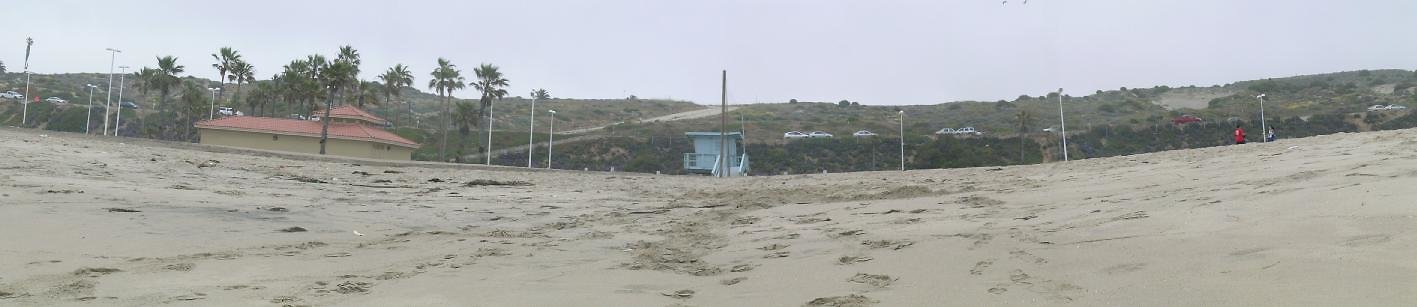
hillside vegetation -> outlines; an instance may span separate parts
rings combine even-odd
[[[1012,100],[950,102],[931,105],[871,106],[848,102],[792,102],[740,105],[728,114],[730,130],[745,130],[754,173],[760,175],[897,169],[900,164],[900,130],[905,132],[905,163],[908,168],[941,168],[1039,163],[1063,159],[1058,133],[1043,130],[1057,127],[1058,93],[1022,95]],[[1279,129],[1281,138],[1348,132],[1417,127],[1417,116],[1407,110],[1368,112],[1366,107],[1377,104],[1417,106],[1417,73],[1405,70],[1358,71],[1246,81],[1206,87],[1193,86],[1106,90],[1078,96],[1066,93],[1061,97],[1070,139],[1069,156],[1078,159],[1230,144],[1229,136],[1236,124],[1245,125],[1256,142],[1260,136],[1258,94],[1265,93],[1266,123]],[[609,129],[582,134],[592,137],[557,145],[552,165],[557,168],[682,173],[682,154],[693,151],[684,132],[718,130],[718,116],[663,122],[639,122],[643,119],[704,108],[691,102],[632,98],[596,100],[555,98],[536,101],[536,165],[543,165],[547,129],[552,120],[546,110],[556,109],[556,131],[611,125]],[[393,121],[396,133],[425,144],[413,157],[420,160],[437,160],[440,126],[453,115],[447,154],[450,161],[485,152],[486,130],[459,123],[462,117],[441,112],[444,106],[436,96],[408,86],[401,97],[412,104],[365,101],[366,108]],[[83,131],[84,83],[107,84],[105,74],[34,75],[33,96],[67,98],[71,105],[32,105],[32,127],[63,131]],[[526,145],[531,100],[514,96],[493,103],[494,150]],[[137,101],[145,109],[125,111],[125,125],[125,136],[161,138],[170,129],[145,120],[155,96],[129,85],[124,94],[124,101]],[[260,109],[239,105],[234,107],[273,116],[301,111],[303,104],[288,104],[276,99]],[[781,134],[793,130],[830,132],[837,138],[785,141]],[[984,131],[983,137],[935,136],[938,129],[968,126]],[[492,159],[494,164],[526,166],[526,152],[508,152]],[[0,108],[0,123],[18,125],[18,103]],[[170,99],[201,113],[204,97],[189,95]],[[16,87],[23,75],[0,74],[0,89]],[[1188,114],[1205,119],[1201,123],[1173,125],[1171,119]],[[852,139],[851,133],[865,129],[879,134],[876,138]],[[188,76],[182,82],[195,85],[216,82]],[[475,99],[454,99],[454,103],[476,104]],[[95,92],[96,103],[105,97],[101,89]],[[903,128],[899,120],[902,109],[906,118]],[[265,81],[245,85],[248,91]]]
[[[1038,163],[1063,159],[1059,134],[1042,130],[1058,126],[1058,95],[1048,94],[992,102],[969,101],[909,106],[870,106],[848,103],[798,102],[741,105],[727,115],[729,131],[745,130],[754,174],[763,175],[897,169],[900,162],[899,110],[905,110],[905,154],[907,168],[941,168]],[[1067,114],[1070,158],[1079,159],[1231,144],[1230,136],[1237,123],[1250,130],[1250,141],[1260,141],[1258,93],[1266,93],[1266,124],[1277,128],[1282,139],[1326,134],[1417,127],[1417,116],[1408,110],[1366,112],[1367,107],[1376,104],[1417,105],[1417,72],[1402,70],[1347,72],[1238,82],[1221,86],[1103,90],[1081,97],[1063,96],[1064,110]],[[719,130],[718,117],[669,122],[629,123],[617,126],[613,137],[580,144],[557,145],[557,168],[682,173],[682,154],[693,151],[683,132]],[[939,128],[972,126],[986,132],[982,137],[958,137],[933,135]],[[782,133],[790,131],[824,131],[837,135],[834,139],[784,140]],[[1205,119],[1198,124],[1176,125],[1170,120],[1188,114]],[[525,165],[525,155],[510,154],[500,159],[506,165]],[[851,133],[864,129],[880,134],[876,138],[852,139]]]

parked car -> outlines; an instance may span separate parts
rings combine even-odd
[[[226,116],[244,116],[243,112],[234,109],[230,107],[219,107],[217,113]]]
[[[943,128],[934,133],[936,134],[941,135],[951,135],[955,134],[955,130],[952,128]]]
[[[1048,127],[1050,128],[1045,128],[1041,131],[1046,132],[1054,132],[1056,129],[1052,127]]]
[[[63,104],[69,102],[65,100],[57,97],[49,97],[44,100],[46,102],[58,104]]]
[[[1388,107],[1384,105],[1374,105],[1367,108],[1367,111],[1379,111],[1388,110]]]
[[[784,134],[784,138],[787,139],[798,139],[811,137],[809,135],[799,131],[789,131]]]
[[[979,131],[978,131],[973,127],[964,127],[955,130],[955,134],[960,135],[982,135],[983,133]]]
[[[1387,108],[1387,110],[1395,110],[1406,109],[1407,107],[1399,105],[1388,105]]]
[[[1203,120],[1197,116],[1189,115],[1183,115],[1172,120],[1173,124],[1178,125],[1184,125],[1186,124],[1202,122]]]
[[[122,108],[133,109],[139,109],[139,106],[133,102],[129,101],[125,101],[127,102],[121,102],[120,104]]]
[[[308,120],[313,121],[321,121],[321,117],[317,115],[312,115],[308,117]]]
[[[832,138],[833,136],[832,134],[821,131],[815,131],[811,133],[808,135],[812,138]]]
[[[24,99],[24,95],[14,91],[5,91],[7,92],[0,93],[0,98],[5,98],[18,100],[22,100]]]
[[[878,135],[874,133],[867,130],[861,130],[854,133],[853,134],[854,137],[873,137]]]
[[[299,114],[291,114],[290,113],[289,118],[293,119],[306,120],[307,118],[306,116]]]

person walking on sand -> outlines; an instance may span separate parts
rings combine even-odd
[[[1265,137],[1266,142],[1274,142],[1276,139],[1275,129],[1272,127],[1270,127]]]
[[[1243,129],[1240,125],[1237,124],[1234,133],[1235,140],[1235,144],[1239,145],[1240,144],[1245,144],[1245,133]]]

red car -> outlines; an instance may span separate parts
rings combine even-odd
[[[1180,125],[1184,125],[1192,123],[1202,122],[1203,120],[1201,118],[1191,115],[1184,115],[1173,119],[1173,124]]]

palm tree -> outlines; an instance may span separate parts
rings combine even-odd
[[[472,85],[477,90],[481,92],[480,107],[478,111],[478,118],[480,119],[484,116],[490,116],[486,111],[491,105],[494,99],[499,99],[505,97],[507,93],[506,87],[509,86],[509,80],[507,80],[495,65],[484,63],[474,69],[477,79]],[[490,119],[487,130],[491,130],[490,123]],[[482,140],[479,138],[479,145]]]
[[[178,136],[179,140],[190,142],[194,139],[193,128],[196,121],[200,120],[200,112],[209,110],[208,106],[207,91],[205,87],[197,85],[195,82],[179,82],[182,87],[182,89],[177,110],[184,123],[182,135]]]
[[[270,101],[275,100],[277,90],[276,79],[269,82],[254,83],[253,89],[245,97],[245,104],[250,108],[252,116],[262,116],[269,113],[269,109]]]
[[[158,102],[161,97],[148,96],[151,92],[159,90],[157,85],[161,82],[158,79],[158,70],[148,67],[144,67],[132,73],[133,86],[138,89],[142,95],[152,98],[150,102],[154,108],[161,110],[162,105]],[[147,116],[143,118],[153,120],[160,125],[161,113],[159,113],[157,117]],[[158,138],[162,138],[159,134]],[[151,130],[146,133],[151,133]]]
[[[1024,110],[1019,110],[1016,115],[1019,125],[1019,132],[1020,145],[1019,147],[1020,151],[1019,164],[1022,164],[1025,158],[1024,153],[1025,153],[1024,146],[1026,140],[1025,136],[1028,130],[1027,125],[1028,122],[1033,120],[1032,115]]]
[[[318,99],[323,98],[325,94],[320,81],[322,71],[332,64],[322,55],[308,55],[306,60],[308,69],[305,70],[308,75],[305,80],[301,85],[301,94],[305,101],[309,110],[314,110],[318,109]]]
[[[371,81],[361,81],[356,83],[357,87],[354,91],[354,95],[353,100],[358,107],[363,108],[367,105],[381,105],[380,97],[383,93],[380,89],[384,87],[377,82]]]
[[[466,139],[471,127],[474,126],[477,120],[476,107],[471,103],[463,102],[459,102],[455,104],[457,108],[453,114],[457,123],[459,133]]]
[[[413,81],[412,73],[403,64],[396,64],[378,77],[384,85],[383,89],[387,99],[386,100],[392,103],[401,96],[401,89],[412,85]],[[409,118],[410,123],[413,111],[412,102],[408,102]]]
[[[254,73],[255,73],[253,66],[244,60],[239,60],[232,65],[232,67],[228,68],[230,74],[227,79],[235,81],[237,88],[232,100],[239,103],[242,86],[245,83],[255,81]]]
[[[442,125],[442,138],[439,150],[439,161],[446,161],[446,144],[448,131],[451,125],[450,121],[452,116],[452,112],[450,107],[451,99],[451,93],[456,90],[465,88],[465,78],[461,76],[461,71],[447,59],[439,58],[437,61],[438,67],[433,70],[430,74],[432,78],[429,81],[428,87],[436,91],[440,98],[444,100],[445,112],[443,112],[444,118],[444,125]]]
[[[223,90],[228,75],[226,74],[233,69],[237,62],[242,61],[242,57],[237,51],[230,47],[221,47],[218,53],[210,54],[216,62],[211,66],[219,71],[219,76],[220,77]]]
[[[172,108],[167,105],[166,100],[173,89],[181,84],[181,80],[177,76],[185,71],[185,67],[177,64],[177,58],[172,56],[157,57],[158,64],[156,69],[152,71],[152,76],[153,80],[152,85],[159,93],[159,114],[166,114],[165,110],[169,110]]]
[[[531,96],[535,99],[540,100],[546,100],[551,99],[551,97],[548,90],[543,88],[541,89],[536,89],[531,92]]]
[[[295,60],[282,67],[283,71],[279,76],[281,88],[287,107],[287,112],[294,112],[296,104],[303,101],[303,94],[304,84],[308,75],[309,66],[307,62],[300,60]],[[299,113],[304,114],[304,112]]]
[[[359,52],[350,45],[346,45],[339,48],[339,52],[335,61],[342,61],[351,64],[352,68],[349,73],[356,82],[353,85],[353,87],[348,88],[345,97],[353,96],[352,94],[357,94],[362,88],[362,81],[358,80],[358,75],[360,71],[359,67],[362,63]],[[341,104],[346,103],[341,100]]]
[[[350,72],[354,70],[352,63],[345,61],[335,61],[323,70],[320,75],[320,82],[328,91],[329,95],[326,101],[324,114],[322,117],[322,127],[319,154],[326,154],[326,145],[328,137],[328,130],[331,120],[330,115],[337,95],[340,91],[355,83],[356,81]]]

